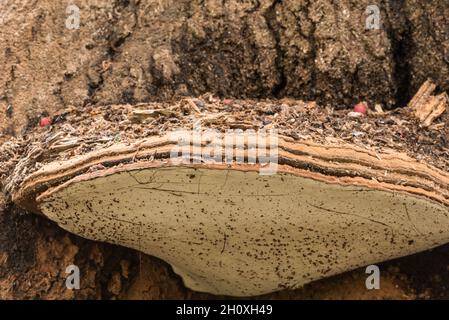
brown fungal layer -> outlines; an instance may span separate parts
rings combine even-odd
[[[5,157],[0,168],[4,178],[4,188],[10,196],[19,199],[30,193],[39,192],[89,170],[91,166],[102,164],[108,167],[125,162],[145,161],[151,158],[166,159],[177,140],[170,137],[170,131],[180,129],[192,129],[194,122],[199,122],[204,130],[211,128],[223,131],[227,129],[276,129],[280,135],[279,146],[279,159],[280,163],[334,177],[360,178],[423,190],[429,192],[435,191],[436,198],[447,199],[447,181],[449,166],[449,152],[447,114],[443,114],[436,130],[424,130],[417,125],[413,112],[402,110],[378,113],[370,111],[366,117],[350,118],[346,111],[318,108],[315,103],[307,103],[297,100],[237,100],[228,105],[207,94],[197,99],[185,99],[163,103],[91,107],[82,112],[76,109],[69,109],[53,118],[62,119],[49,128],[36,128],[23,140],[13,140],[2,145],[2,153]],[[417,141],[415,135],[421,136]]]
[[[314,176],[321,180],[335,183],[352,184],[361,184],[380,189],[389,189],[393,191],[404,191],[428,197],[449,205],[449,174],[445,172],[416,161],[403,155],[385,154],[377,154],[349,145],[321,145],[308,142],[295,142],[292,138],[281,137],[279,143],[279,163],[294,168],[302,169],[303,175]],[[88,172],[91,167],[101,164],[106,164],[110,166],[137,161],[144,161],[152,157],[156,159],[168,159],[171,151],[176,147],[176,142],[166,137],[162,139],[158,137],[140,141],[128,146],[124,145],[117,145],[62,162],[53,162],[25,178],[19,190],[13,195],[13,201],[29,208],[35,208],[34,199],[36,193],[40,193],[47,188],[55,186],[77,175]]]

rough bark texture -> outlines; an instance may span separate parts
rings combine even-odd
[[[68,31],[65,27],[67,1],[8,0],[0,3],[0,73],[0,141],[20,135],[37,124],[40,115],[57,113],[72,104],[81,110],[88,104],[135,103],[143,101],[162,100],[174,95],[196,95],[209,91],[223,96],[264,98],[289,96],[314,100],[337,107],[347,107],[360,100],[383,104],[387,107],[404,106],[412,95],[427,78],[433,78],[442,90],[449,89],[449,24],[447,20],[449,4],[446,0],[423,1],[415,0],[382,0],[378,4],[382,12],[382,30],[365,32],[365,8],[371,1],[328,0],[306,1],[227,1],[222,6],[222,1],[75,1],[81,11],[81,29]],[[112,297],[165,298],[206,297],[187,291],[164,264],[144,256],[141,263],[138,253],[113,246],[94,243],[66,233],[43,219],[3,205],[4,201],[0,198],[0,297],[5,298],[108,298]],[[278,294],[272,297],[315,298],[390,298],[413,297],[430,297],[448,297],[447,247],[434,252],[391,263],[384,288],[379,292],[368,292],[363,288],[364,275],[363,270],[312,285],[303,290]],[[81,291],[69,292],[64,287],[64,267],[74,261],[86,275]],[[420,149],[431,149],[433,133],[423,140]],[[406,278],[398,282],[398,274],[404,274]],[[123,290],[133,281],[132,290]],[[399,283],[406,293],[394,287]],[[430,270],[428,275],[418,270]]]
[[[304,99],[317,100],[322,104],[346,107],[360,100],[381,103],[388,107],[405,105],[411,94],[429,77],[434,78],[442,89],[448,89],[448,41],[447,1],[380,1],[382,29],[372,31],[365,30],[366,8],[370,1],[292,1],[177,1],[169,0],[148,2],[132,1],[77,1],[81,16],[80,30],[70,30],[65,27],[67,2],[28,1],[7,1],[2,4],[2,20],[0,70],[3,76],[0,81],[1,105],[4,110],[8,104],[13,108],[7,113],[0,113],[2,133],[19,134],[27,123],[35,125],[37,116],[43,112],[51,113],[68,105],[82,106],[88,103],[103,104],[146,101],[165,98],[177,94],[200,94],[209,91],[222,95],[238,97],[273,97],[290,96]]]

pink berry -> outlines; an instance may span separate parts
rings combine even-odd
[[[367,110],[368,109],[366,104],[364,103],[358,103],[358,104],[354,106],[354,112],[365,114],[366,114]]]
[[[225,105],[232,105],[233,104],[233,100],[229,99],[224,99],[223,102]]]
[[[43,117],[41,118],[39,123],[40,127],[45,127],[51,125],[51,121],[52,122],[50,117]]]

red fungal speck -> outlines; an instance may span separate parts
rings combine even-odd
[[[39,123],[40,127],[45,127],[51,125],[52,121],[50,117],[43,117],[41,118]]]
[[[361,102],[363,103],[358,103],[358,104],[354,106],[354,112],[365,114],[366,114],[368,108],[367,107],[366,103]]]

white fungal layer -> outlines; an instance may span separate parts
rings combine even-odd
[[[297,288],[308,282],[362,266],[410,254],[449,242],[449,213],[446,207],[428,199],[403,193],[396,193],[371,189],[364,187],[328,183],[288,173],[281,173],[271,176],[261,176],[254,170],[247,171],[206,168],[173,167],[126,170],[124,165],[121,172],[78,178],[48,192],[38,199],[43,213],[66,229],[83,237],[118,244],[136,249],[165,260],[183,279],[187,287],[198,291],[235,296],[252,296],[271,292],[286,288]]]

